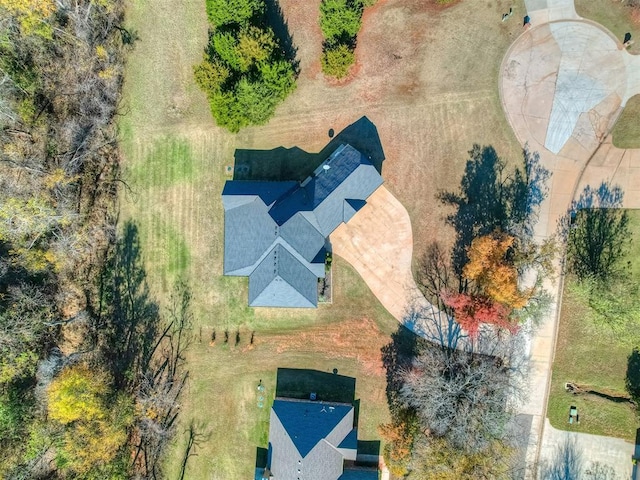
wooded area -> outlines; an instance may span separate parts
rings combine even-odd
[[[186,378],[182,357],[190,339],[189,291],[187,285],[177,284],[172,308],[162,314],[146,288],[135,224],[118,229],[116,197],[120,185],[117,119],[125,53],[135,40],[135,34],[123,28],[123,1],[0,0],[0,239],[0,465],[2,478],[156,478],[160,472],[160,454],[170,438],[178,407],[177,399]]]

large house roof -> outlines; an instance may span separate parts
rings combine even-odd
[[[225,213],[224,275],[249,276],[249,305],[254,306],[311,307],[317,306],[317,278],[324,277],[325,247],[329,234],[343,222],[347,222],[366,204],[366,200],[382,183],[382,178],[369,159],[349,145],[341,145],[303,183],[289,182],[227,181],[222,196]]]
[[[351,445],[357,437],[353,427],[354,419],[354,409],[353,405],[324,403],[323,402],[276,399],[272,407],[269,438],[270,444],[270,470],[275,480],[303,479],[308,480],[338,480],[343,474],[343,467],[347,448],[352,452],[351,458],[355,459],[356,446]]]

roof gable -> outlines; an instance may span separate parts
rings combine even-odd
[[[343,222],[346,223],[366,204],[366,200],[352,199],[345,199],[343,203]]]
[[[353,406],[347,405],[331,405],[318,402],[295,401],[281,400],[276,399],[272,408],[300,455],[303,459],[319,442],[328,437],[347,415],[353,410]],[[352,429],[352,424],[344,436]]]
[[[312,272],[281,245],[277,244],[263,259],[259,265],[249,276],[249,305],[255,306],[313,307],[317,305],[317,276]]]

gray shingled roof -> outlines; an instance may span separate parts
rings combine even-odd
[[[296,250],[307,261],[312,262],[318,253],[325,245],[325,238],[302,213],[297,213],[284,224],[280,228],[280,234],[284,240]]]
[[[225,213],[224,275],[249,276],[249,304],[255,306],[312,307],[317,306],[317,279],[324,276],[324,270],[320,264],[324,262],[324,249],[329,234],[343,222],[349,221],[366,203],[366,199],[382,184],[382,178],[370,161],[350,145],[342,145],[303,182],[276,182],[226,181],[222,196]]]
[[[257,268],[249,275],[249,306],[279,306],[283,298],[287,298],[288,306],[297,307],[314,307],[317,303],[317,277],[304,265],[299,261],[285,248],[281,244],[277,244],[263,259]]]
[[[279,227],[268,213],[267,206],[256,196],[252,201],[227,211],[225,215],[225,240],[224,273],[228,275],[249,275],[254,268],[254,264],[258,261],[267,249],[271,246],[278,236]]]
[[[270,448],[270,469],[276,480],[289,480],[298,478],[308,480],[336,480],[343,474],[344,456],[336,449],[353,430],[354,407],[350,405],[305,401],[276,399],[272,407],[269,436]]]

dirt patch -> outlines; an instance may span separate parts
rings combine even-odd
[[[381,348],[389,342],[389,337],[380,332],[375,322],[370,319],[362,319],[360,320],[350,320],[336,324],[324,325],[297,332],[269,336],[265,341],[258,337],[256,341],[258,345],[266,341],[271,344],[276,345],[275,349],[278,354],[294,351],[314,352],[332,358],[353,358],[363,365],[364,369],[371,374],[380,376],[384,375],[380,352]]]

